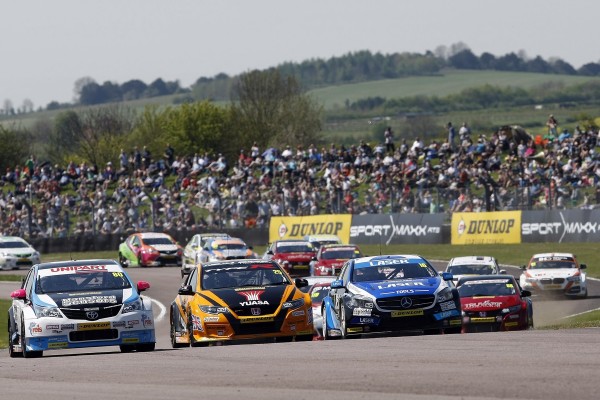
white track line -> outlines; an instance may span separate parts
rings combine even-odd
[[[577,316],[589,313],[595,311],[600,310],[600,308],[596,308],[596,309],[589,310],[582,312],[566,316],[561,318],[562,319],[566,319]]]
[[[148,296],[144,296],[147,298],[157,306],[159,307],[160,311],[159,315],[155,317],[155,321],[160,321],[165,317],[166,313],[166,308],[162,303],[155,299]]]

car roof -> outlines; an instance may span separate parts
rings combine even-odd
[[[3,242],[11,242],[18,241],[20,242],[27,243],[24,239],[18,236],[0,236],[0,241]]]
[[[421,256],[417,255],[405,254],[398,254],[394,255],[384,255],[363,257],[354,259],[354,264],[355,268],[362,268],[366,267],[377,266],[377,262],[382,263],[379,265],[386,265],[386,261],[395,260],[408,260],[411,262],[427,262],[426,259]]]
[[[468,264],[477,264],[488,265],[491,263],[495,263],[495,258],[491,256],[458,256],[460,257],[455,257],[451,259],[448,265],[449,266]]]
[[[225,266],[248,265],[255,265],[260,264],[271,265],[275,265],[280,266],[277,262],[271,260],[257,259],[237,259],[235,260],[227,260],[207,262],[197,265],[196,268],[203,269],[209,268],[213,268],[217,269],[220,266],[227,267]]]
[[[167,238],[171,239],[173,238],[169,235],[165,233],[157,232],[140,232],[142,233],[137,233],[142,239],[153,238]]]
[[[117,261],[110,259],[87,259],[85,260],[79,260],[59,261],[42,263],[38,264],[38,269],[45,269],[61,267],[81,266],[98,265],[120,265]]]
[[[212,239],[208,242],[212,244],[214,243],[217,244],[236,243],[243,244],[245,245],[245,242],[242,240],[238,238],[234,238],[230,237],[231,238],[220,238]]]
[[[198,234],[198,235],[201,239],[214,238],[225,238],[230,237],[230,235],[226,233],[200,233],[202,234]]]
[[[341,244],[341,240],[337,235],[329,234],[318,234],[316,235],[306,235],[305,234],[304,239],[310,241],[331,240],[335,240],[340,242]]]
[[[321,249],[325,250],[329,249],[346,248],[356,249],[360,248],[356,245],[352,244],[325,244],[321,246]]]
[[[513,275],[507,274],[500,274],[496,275],[494,274],[492,275],[476,275],[464,276],[459,279],[457,283],[457,286],[464,283],[468,281],[480,281],[491,280],[489,281],[498,280],[510,279],[516,281],[516,279]]]
[[[569,257],[576,258],[576,257],[573,253],[557,252],[551,253],[553,252],[550,252],[546,253],[538,253],[533,255],[532,258],[553,257]]]

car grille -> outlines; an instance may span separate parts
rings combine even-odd
[[[417,295],[413,296],[403,296],[391,297],[377,300],[377,304],[381,309],[394,310],[399,310],[421,308],[425,308],[430,306],[434,303],[435,299],[435,295]],[[412,305],[409,307],[403,307],[401,304],[403,298],[410,298]]]
[[[33,264],[31,260],[25,260],[23,261],[17,261],[16,264],[18,266],[32,266]]]
[[[71,319],[87,320],[92,321],[92,319],[89,319],[86,315],[87,311],[83,309],[60,308],[61,312],[65,315],[66,318]],[[120,304],[106,307],[98,307],[98,318],[93,319],[95,320],[112,317],[116,316],[119,312],[121,308]]]
[[[77,331],[69,332],[69,340],[72,342],[84,341],[101,340],[113,340],[118,338],[118,329],[105,329],[101,330]]]
[[[242,259],[246,259],[246,256],[242,255],[238,255],[240,256],[228,256],[224,259],[229,260]]]
[[[248,316],[265,315],[274,314],[279,304],[278,304],[274,306],[267,306],[247,307],[235,309],[232,310],[239,316]],[[255,308],[260,308],[260,314],[252,314],[252,309]]]
[[[15,255],[15,257],[20,258],[28,258],[32,257],[32,253],[29,253],[25,254],[21,254]]]
[[[245,324],[237,324],[233,327],[236,335],[255,335],[272,333],[276,333],[280,332],[281,328],[282,321],[277,321],[272,322],[259,323]]]
[[[162,255],[156,259],[156,261],[163,265],[176,265],[180,263],[181,259],[175,256],[169,255]]]
[[[543,284],[560,284],[564,283],[565,279],[563,278],[543,278],[539,281]]]

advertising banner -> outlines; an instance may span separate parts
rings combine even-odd
[[[554,242],[558,243],[569,242],[600,242],[600,209],[589,210],[573,209],[567,210],[555,210],[533,211],[522,212],[522,221],[521,225],[522,237],[523,242],[533,243],[540,242]]]
[[[444,220],[444,214],[371,214],[367,215],[354,215],[352,218],[352,225],[350,229],[350,242],[356,244],[379,244],[383,245],[396,244],[436,244],[443,243],[442,232],[442,227]]]
[[[271,217],[269,229],[269,242],[284,239],[301,239],[307,235],[312,235],[331,234],[336,235],[341,239],[343,243],[349,243],[349,234],[352,218],[352,214],[331,214],[324,215],[289,217]]]
[[[502,211],[500,212],[485,212],[453,213],[451,227],[451,244],[516,244],[521,243],[521,211]]]

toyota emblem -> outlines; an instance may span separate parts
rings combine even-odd
[[[97,311],[88,311],[87,313],[86,311],[86,315],[88,319],[89,320],[94,320],[98,319],[99,315]]]
[[[407,297],[403,297],[401,300],[400,305],[404,308],[406,309],[411,307],[412,306],[412,302],[411,298]]]

